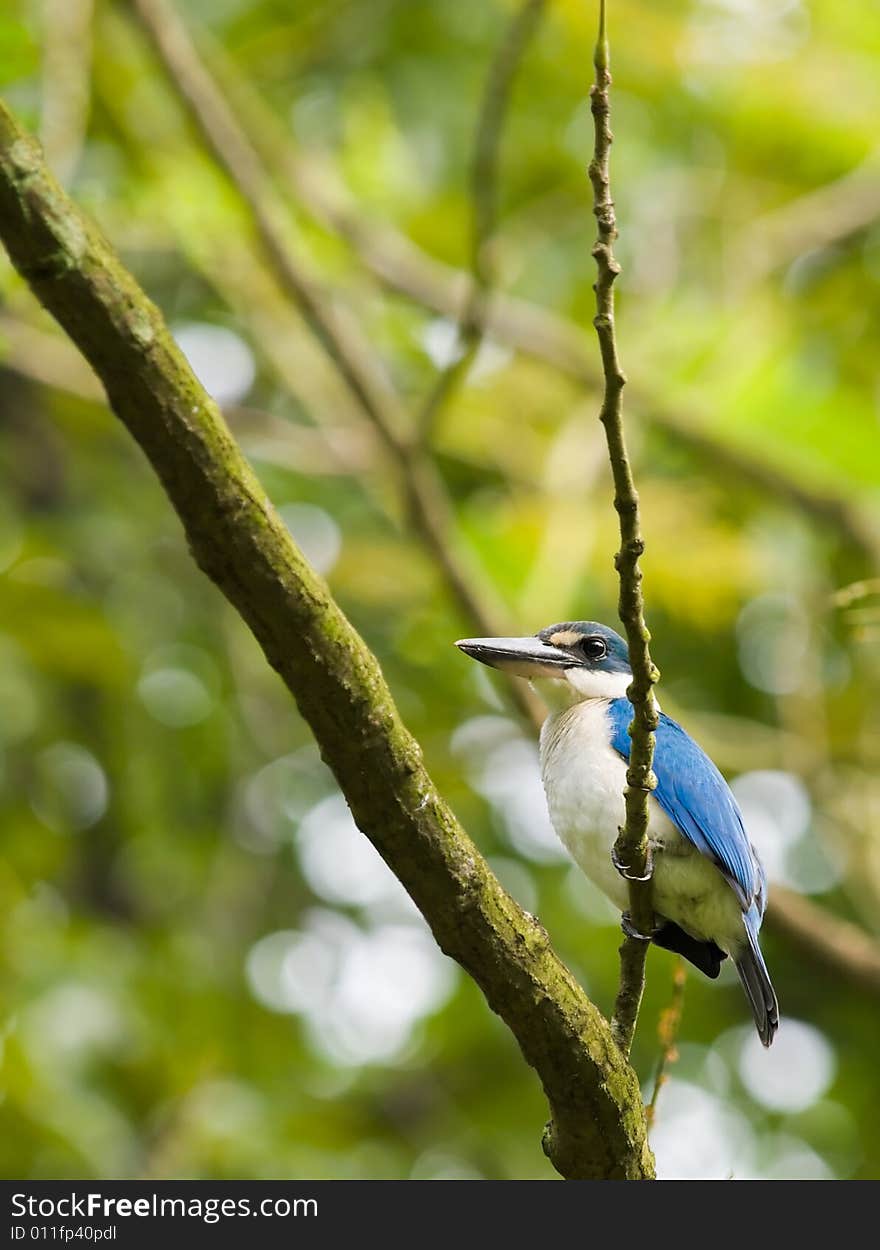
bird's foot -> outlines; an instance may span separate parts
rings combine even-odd
[[[650,942],[659,931],[660,926],[655,927],[653,931],[648,935],[644,934],[637,929],[633,923],[629,912],[623,912],[621,919],[621,928],[625,936],[641,941]]]
[[[646,882],[650,880],[653,872],[653,854],[649,843],[647,848],[646,859],[646,870],[643,876],[632,874],[617,852],[616,846],[612,846],[611,857],[613,865],[618,872],[626,881],[641,882]]]

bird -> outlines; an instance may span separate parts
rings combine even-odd
[[[779,1025],[779,1007],[758,939],[766,906],[767,879],[734,796],[718,768],[682,726],[661,711],[655,735],[653,766],[656,786],[649,796],[648,844],[652,863],[652,902],[656,921],[652,934],[638,934],[627,913],[627,872],[614,856],[614,844],[625,819],[624,794],[633,708],[626,694],[632,678],[627,643],[614,630],[598,622],[580,621],[550,625],[532,636],[460,639],[455,645],[468,656],[488,666],[528,679],[549,707],[540,732],[540,766],[551,822],[563,845],[587,877],[621,910],[623,931],[681,955],[711,979],[718,978],[723,960],[730,956],[748,999],[761,1043],[769,1048]]]

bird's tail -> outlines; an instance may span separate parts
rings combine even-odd
[[[757,1030],[763,1045],[769,1047],[777,1030],[779,1021],[778,1003],[758,942],[758,916],[745,915],[744,920],[748,942],[735,960],[736,968],[752,1009]]]

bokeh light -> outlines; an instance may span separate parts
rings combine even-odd
[[[227,327],[198,322],[187,322],[172,327],[177,342],[206,391],[222,406],[239,403],[246,398],[254,382],[256,367],[252,352],[240,335]]]
[[[439,951],[424,925],[381,924],[365,929],[340,914],[315,908],[305,915],[302,929],[267,935],[251,949],[247,961],[248,980],[255,997],[272,1010],[303,1016],[309,1041],[317,1053],[343,1066],[387,1062],[404,1050],[418,1021],[442,1007],[455,985],[454,966]]]
[[[750,1031],[743,1040],[739,1062],[740,1079],[754,1099],[772,1111],[802,1112],[825,1095],[834,1080],[836,1065],[834,1051],[827,1038],[815,1027],[803,1021],[785,1017],[772,1047],[764,1055],[759,1039]]]
[[[84,746],[69,742],[59,742],[45,749],[37,755],[30,791],[31,807],[40,820],[55,833],[75,833],[93,826],[105,813],[109,796],[109,787],[105,772],[96,758]]]

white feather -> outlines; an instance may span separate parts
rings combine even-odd
[[[607,697],[586,696],[572,703],[572,694],[559,690],[556,707],[542,727],[540,742],[541,771],[552,823],[563,844],[586,875],[622,911],[628,907],[628,887],[611,862],[611,850],[625,817],[626,764],[612,747]],[[719,870],[684,837],[654,799],[650,799],[649,838],[654,855],[654,910],[700,940],[711,939],[725,951],[736,953],[745,941],[742,913],[735,894]]]

